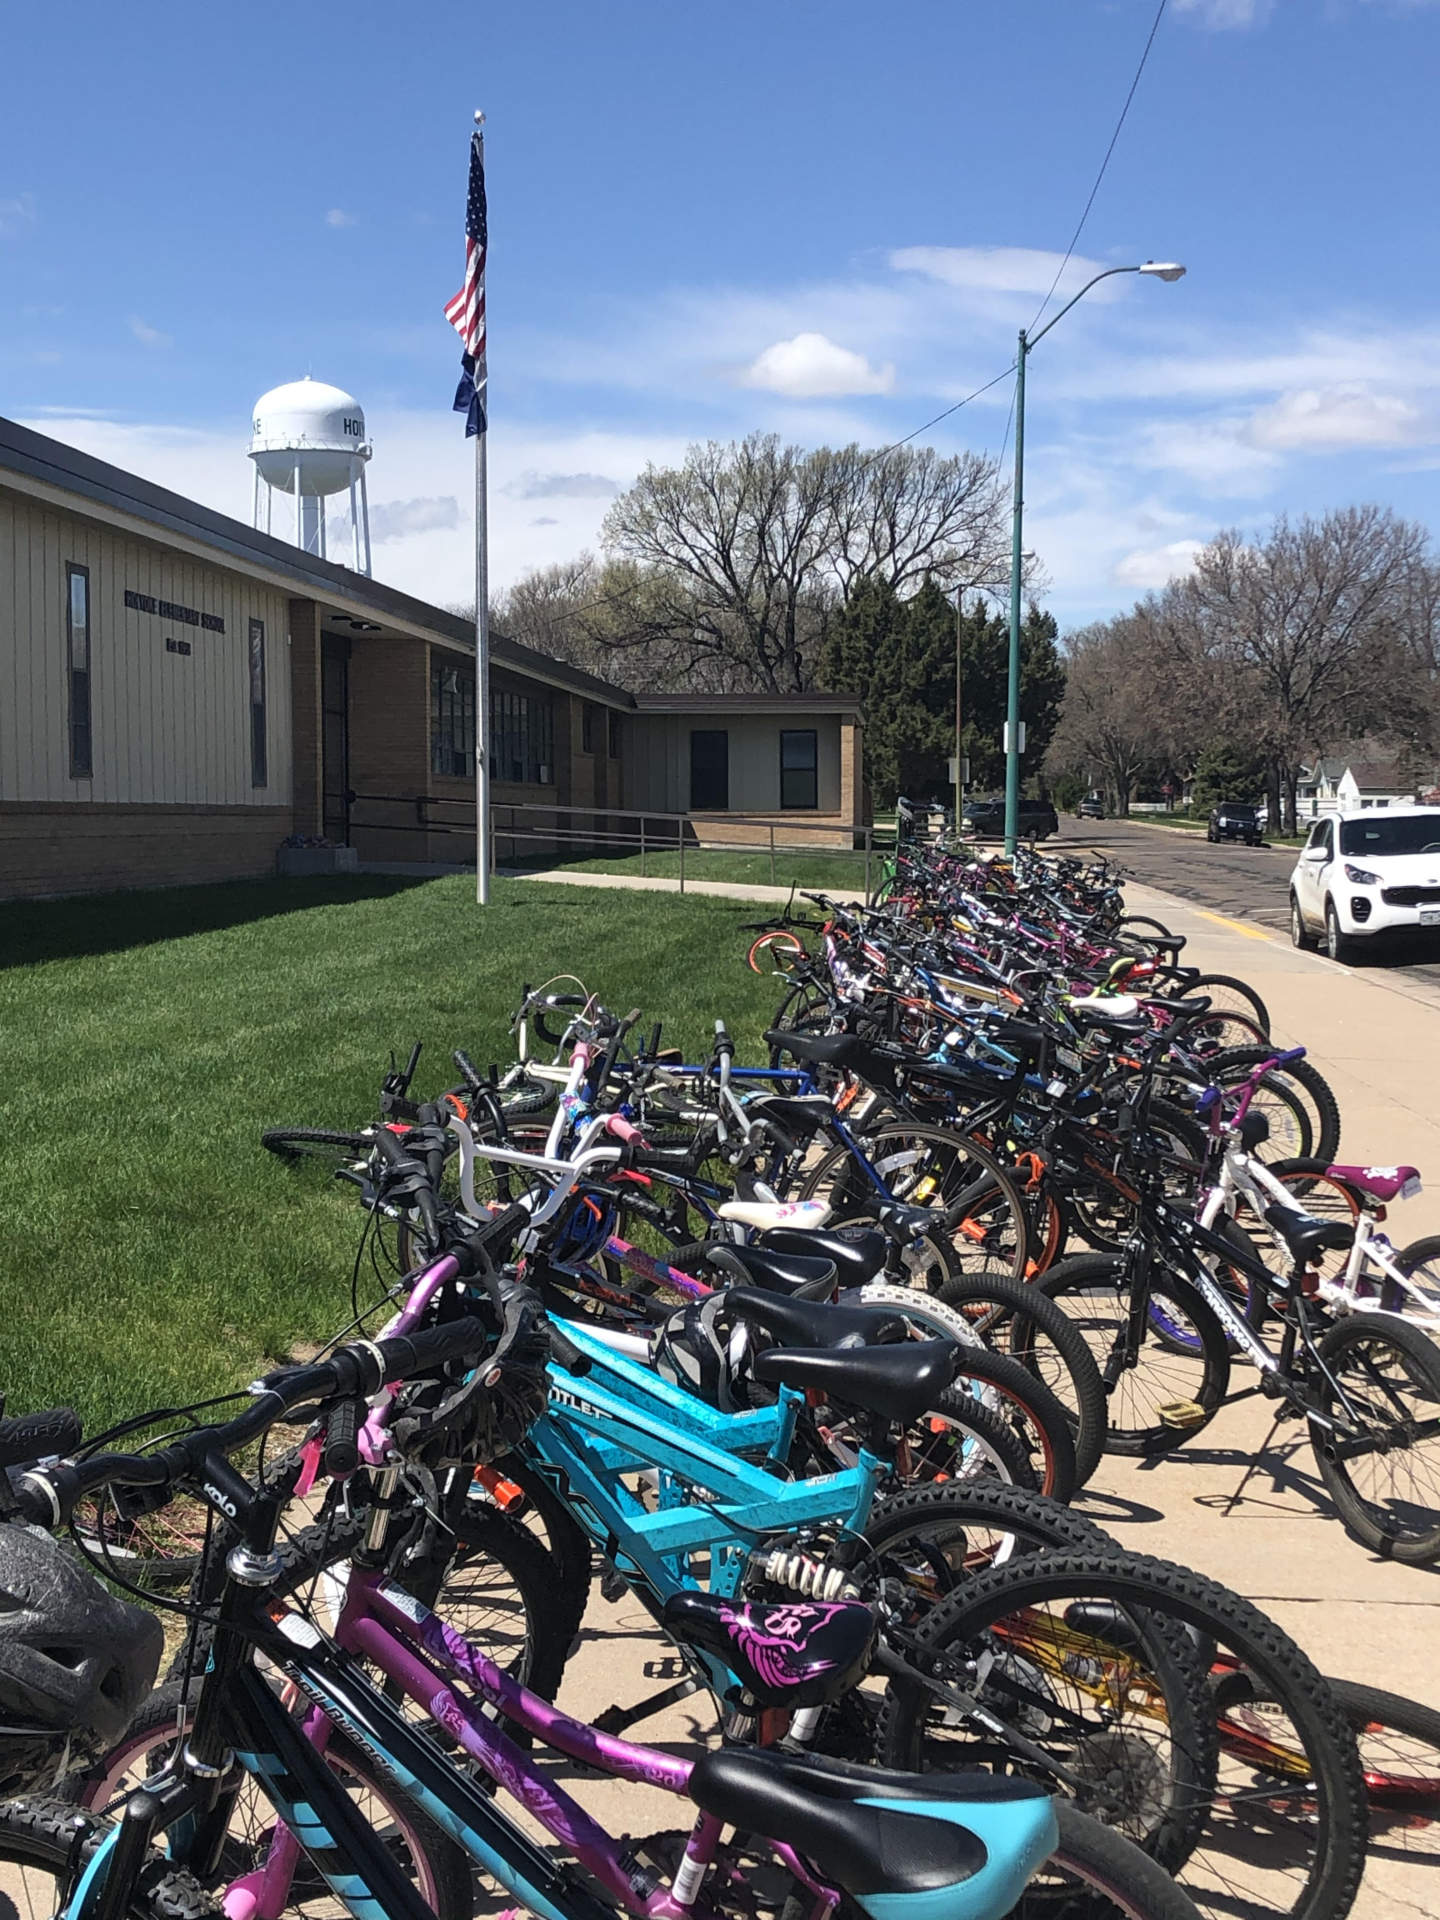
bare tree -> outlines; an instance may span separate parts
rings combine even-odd
[[[1047,756],[1047,770],[1054,776],[1070,771],[1084,773],[1092,784],[1103,785],[1114,812],[1126,816],[1139,779],[1157,760],[1155,716],[1149,694],[1156,639],[1145,621],[1134,616],[1124,616],[1077,631],[1066,642],[1066,686],[1063,713]]]
[[[1189,626],[1198,649],[1247,676],[1259,701],[1262,736],[1272,769],[1272,798],[1282,802],[1286,829],[1294,830],[1296,778],[1303,758],[1331,741],[1389,725],[1398,693],[1392,671],[1426,560],[1425,530],[1380,507],[1362,505],[1292,522],[1280,516],[1266,541],[1251,546],[1233,532],[1222,533],[1198,555],[1193,575],[1170,591],[1173,616]]]
[[[876,456],[852,447],[807,453],[768,434],[753,434],[740,443],[691,446],[679,468],[648,468],[608,512],[601,535],[607,551],[639,568],[631,629],[606,644],[637,647],[681,683],[696,687],[804,691],[835,611],[862,580],[881,578],[903,593],[930,577],[943,586],[995,586],[1004,567],[1004,506],[994,463],[969,453],[942,460],[930,449],[898,449]]]

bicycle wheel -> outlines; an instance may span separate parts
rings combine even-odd
[[[308,1128],[271,1128],[261,1133],[261,1145],[285,1161],[294,1163],[304,1159],[315,1159],[333,1166],[347,1160],[368,1158],[370,1143],[363,1134]]]
[[[108,1823],[99,1823],[77,1848],[79,1814],[74,1804],[54,1799],[31,1797],[0,1803],[0,1884],[4,1908],[22,1920],[46,1920],[64,1910],[82,1871],[108,1833]],[[132,1920],[221,1920],[222,1908],[191,1875],[154,1852],[143,1868],[128,1910]]]
[[[1394,1256],[1395,1264],[1422,1296],[1418,1301],[1386,1277],[1379,1304],[1387,1311],[1412,1313],[1422,1316],[1427,1324],[1440,1324],[1440,1236],[1430,1236],[1412,1242]]]
[[[866,1156],[895,1199],[908,1206],[921,1207],[936,1216],[935,1228],[915,1247],[921,1258],[913,1263],[906,1255],[913,1282],[934,1293],[957,1272],[1008,1273],[1019,1279],[1026,1270],[1029,1237],[1026,1211],[1019,1187],[988,1150],[969,1137],[936,1127],[896,1122],[866,1134],[862,1143]],[[843,1145],[824,1157],[803,1181],[800,1198],[825,1197],[839,1220],[849,1223],[874,1219],[877,1199],[873,1182]]]
[[[1175,983],[1164,990],[1166,998],[1188,998],[1202,995],[1209,999],[1214,1010],[1240,1013],[1255,1023],[1267,1039],[1270,1032],[1270,1015],[1264,1002],[1251,986],[1239,978],[1216,973],[1202,973],[1198,978]]]
[[[1293,1147],[1274,1157],[1314,1157],[1332,1164],[1338,1155],[1342,1119],[1332,1090],[1310,1060],[1300,1058],[1264,1075],[1256,1104],[1268,1111],[1263,1095],[1268,1093],[1273,1101],[1276,1090],[1287,1091],[1301,1100],[1309,1116],[1310,1144]],[[1206,1070],[1219,1086],[1236,1086],[1247,1079],[1252,1069],[1273,1056],[1273,1047],[1269,1046],[1231,1049],[1206,1061]],[[1272,1146],[1280,1145],[1272,1113]]]
[[[1200,1920],[1200,1910],[1171,1874],[1121,1833],[1081,1812],[1073,1803],[1060,1797],[1054,1802],[1060,1841],[1047,1863],[1032,1879],[1008,1920],[1110,1920],[1110,1916],[1123,1916],[1125,1920]]]
[[[364,1754],[337,1732],[331,1736],[325,1757],[355,1805],[438,1920],[469,1920],[473,1907],[469,1858],[416,1806],[384,1781]],[[79,1805],[97,1811],[145,1785],[173,1757],[180,1725],[187,1733],[195,1718],[192,1702],[181,1719],[182,1691],[177,1683],[157,1689],[145,1702],[123,1739],[87,1774],[79,1789]],[[252,1778],[246,1777],[237,1794],[217,1875],[219,1887],[264,1866],[276,1822],[272,1807]],[[312,1920],[339,1920],[347,1911],[314,1867],[304,1860],[296,1871],[284,1913]]]
[[[940,1295],[942,1304],[963,1312],[968,1323],[985,1342],[1007,1351],[1048,1387],[1067,1412],[1074,1434],[1077,1484],[1088,1482],[1102,1456],[1107,1419],[1105,1392],[1095,1360],[1085,1340],[1062,1308],[1031,1283],[964,1275],[946,1283]]]
[[[573,1508],[536,1465],[518,1455],[508,1455],[495,1462],[496,1471],[522,1487],[526,1502],[510,1518],[527,1527],[547,1549],[554,1571],[557,1615],[561,1635],[569,1649],[579,1630],[588,1602],[592,1576],[593,1549],[590,1539],[576,1520]]]
[[[898,1485],[957,1480],[966,1483],[993,1480],[1026,1490],[1037,1490],[1037,1479],[1024,1440],[998,1411],[967,1393],[952,1391],[938,1394],[934,1407],[901,1432],[896,1449],[894,1474]],[[819,1429],[822,1445],[815,1454],[822,1472],[853,1465],[872,1417],[832,1406]]]
[[[1311,1158],[1267,1162],[1266,1171],[1292,1193],[1296,1204],[1310,1215],[1352,1225],[1359,1219],[1361,1208],[1360,1197],[1354,1189],[1329,1174],[1327,1162]],[[1309,1264],[1326,1280],[1337,1280],[1349,1262],[1349,1249],[1324,1249]],[[1263,1227],[1250,1229],[1263,1235]]]
[[[977,1761],[1037,1776],[1130,1835],[1172,1872],[1202,1912],[1221,1920],[1289,1915],[1290,1920],[1337,1920],[1349,1910],[1364,1867],[1366,1796],[1354,1737],[1325,1682],[1293,1641],[1248,1601],[1198,1574],[1147,1556],[1043,1553],[980,1574],[933,1609],[916,1636],[913,1663],[932,1661],[935,1677],[973,1686],[979,1663],[990,1660],[982,1686],[986,1705],[1068,1770],[1069,1783],[1014,1753],[935,1694],[910,1683],[890,1686],[877,1756],[884,1765],[947,1770]],[[1267,1702],[1272,1749],[1233,1753],[1223,1739],[1208,1676],[1200,1673],[1203,1708],[1196,1704],[1182,1636],[1208,1644],[1256,1699]]]
[[[1357,1736],[1368,1801],[1371,1850],[1440,1861],[1440,1711],[1373,1687],[1331,1678],[1328,1683],[1345,1718]]]
[[[1311,1440],[1319,1472],[1347,1530],[1373,1553],[1408,1564],[1426,1565],[1440,1557],[1440,1351],[1424,1333],[1397,1316],[1358,1313],[1341,1320],[1323,1336],[1318,1351],[1326,1373],[1316,1382],[1319,1409],[1337,1421],[1339,1431],[1330,1435],[1312,1427]]]
[[[1120,1253],[1133,1233],[1136,1216],[1135,1202],[1116,1178],[1108,1178],[1097,1169],[1072,1178],[1063,1193],[1075,1226],[1085,1240],[1098,1252]],[[1192,1207],[1198,1194],[1207,1149],[1204,1131],[1190,1115],[1166,1100],[1155,1099],[1150,1103],[1149,1130],[1160,1139],[1166,1198],[1187,1210]],[[1104,1135],[1104,1151],[1113,1156],[1119,1146],[1110,1135]]]
[[[1192,1286],[1180,1276],[1152,1268],[1150,1316],[1138,1354],[1129,1352],[1130,1278],[1124,1258],[1088,1254],[1064,1261],[1031,1285],[1062,1307],[1084,1338],[1099,1370],[1107,1397],[1106,1451],[1118,1454],[1152,1456],[1170,1452],[1211,1419],[1225,1398],[1230,1372],[1228,1341],[1217,1319]],[[1169,1337],[1157,1338],[1157,1319]]]
[[[796,964],[810,958],[802,941],[793,933],[785,929],[773,929],[758,936],[748,951],[747,964],[753,972],[766,975],[787,975]]]

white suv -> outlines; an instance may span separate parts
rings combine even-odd
[[[1440,808],[1392,806],[1342,811],[1316,821],[1292,871],[1290,886],[1291,935],[1294,946],[1305,949],[1321,934],[1330,957],[1340,962],[1352,957],[1358,940],[1400,929],[1440,927]]]

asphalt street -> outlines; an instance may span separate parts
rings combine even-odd
[[[1043,843],[1046,848],[1080,852],[1089,848],[1122,865],[1138,881],[1186,900],[1212,913],[1273,929],[1289,938],[1289,880],[1298,851],[1291,847],[1248,847],[1238,843],[1209,844],[1202,833],[1144,825],[1125,820],[1082,821],[1062,816],[1059,836]],[[1366,947],[1358,970],[1383,974],[1397,987],[1413,986],[1421,997],[1431,998],[1440,987],[1440,939],[1416,934]]]

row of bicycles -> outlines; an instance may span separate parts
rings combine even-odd
[[[907,849],[876,907],[820,899],[754,932],[750,965],[775,975],[779,1003],[760,1058],[745,1062],[721,1019],[699,1059],[567,977],[521,990],[511,1063],[479,1070],[463,1049],[423,1088],[420,1050],[381,1076],[375,1110],[344,1127],[268,1131],[277,1181],[342,1182],[357,1205],[351,1319],[323,1348],[224,1402],[158,1410],[88,1438],[64,1408],[0,1423],[0,1891],[21,1910],[78,1920],[541,1914],[547,1920],[827,1920],[836,1912],[885,1920],[1194,1920],[1347,1914],[1372,1857],[1423,1869],[1440,1834],[1440,1714],[1321,1674],[1254,1603],[1187,1567],[1127,1551],[1073,1504],[1106,1453],[1162,1454],[1215,1419],[1247,1363],[1280,1416],[1304,1420],[1337,1519],[1371,1549],[1423,1563],[1440,1548],[1428,1462],[1440,1433],[1434,1247],[1395,1249],[1378,1229],[1414,1173],[1340,1165],[1335,1100],[1310,1061],[1270,1044],[1268,1012],[1246,984],[1188,970],[1165,928],[1126,915],[1116,875],[1023,853],[1010,863],[957,850]],[[595,1659],[595,1591],[639,1608],[657,1638],[648,1691],[584,1722],[557,1704],[569,1662]]]

